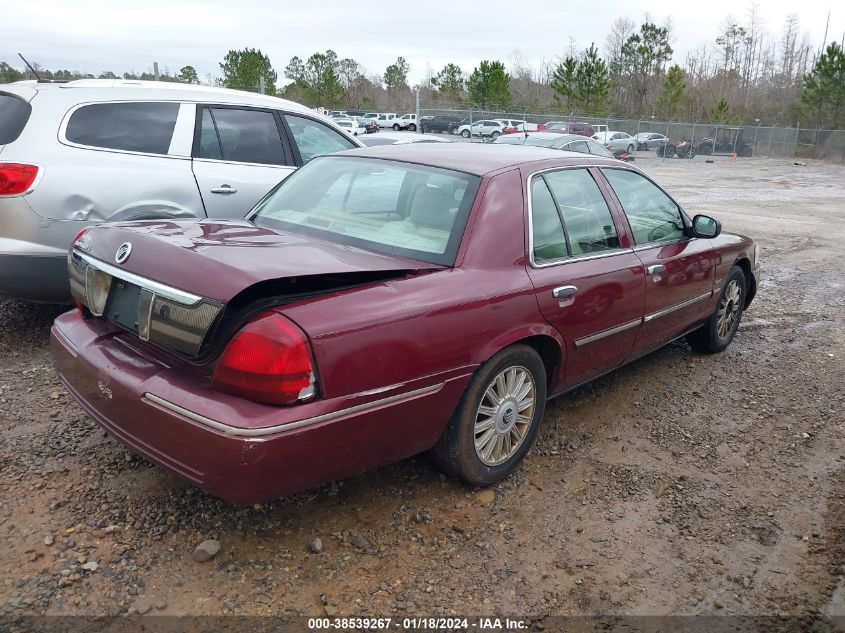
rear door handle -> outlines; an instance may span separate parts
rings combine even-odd
[[[572,285],[558,287],[553,289],[553,296],[559,299],[568,298],[574,296],[578,290],[576,286]]]
[[[237,193],[238,190],[226,184],[225,184],[220,187],[215,187],[211,189],[211,193],[218,194],[232,194]]]
[[[651,265],[647,267],[647,271],[649,275],[656,275],[665,272],[665,266],[661,264],[654,264],[656,265]]]

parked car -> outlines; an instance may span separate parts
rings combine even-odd
[[[462,120],[460,117],[448,115],[433,115],[421,117],[419,122],[420,130],[424,133],[451,133],[453,124],[456,127]]]
[[[356,120],[359,126],[363,128],[366,134],[377,133],[379,129],[377,122],[373,119],[362,117],[356,117]]]
[[[397,123],[397,117],[395,113],[379,113],[376,119],[379,127],[383,129],[388,128],[393,128]]]
[[[364,134],[366,133],[364,129],[360,126],[358,124],[356,120],[352,118],[348,118],[342,119],[338,118],[335,122],[340,127],[349,134],[353,136],[358,136],[359,133]]]
[[[409,113],[402,116],[394,123],[393,128],[395,130],[404,130],[417,131],[417,115],[414,113]]]
[[[514,471],[536,438],[547,401],[682,336],[698,351],[720,352],[729,345],[756,291],[759,263],[752,239],[722,232],[718,221],[702,214],[690,218],[670,196],[640,171],[618,161],[537,148],[417,144],[360,149],[315,159],[279,185],[244,221],[138,221],[91,228],[75,240],[69,265],[77,308],[59,317],[52,326],[52,350],[62,382],[96,422],[135,452],[224,498],[243,503],[265,501],[428,450],[442,470],[479,487],[494,484]]]
[[[444,137],[428,134],[409,134],[393,131],[387,131],[375,136],[361,139],[364,144],[369,147],[384,145],[404,144],[415,143],[451,143],[452,141]]]
[[[100,80],[80,80],[59,84],[30,81],[0,85],[0,295],[33,301],[70,302],[66,263],[69,244],[78,232],[93,223],[144,218],[242,218],[272,187],[298,167],[320,154],[361,146],[330,119],[294,102],[252,93],[173,83]]]
[[[549,122],[544,125],[545,131],[573,134],[589,137],[593,137],[596,133],[595,129],[590,124],[579,122],[558,121],[556,122]]]
[[[655,150],[670,141],[665,135],[658,133],[645,132],[643,133],[639,133],[634,137],[637,145],[636,149],[639,151]]]
[[[335,119],[344,118],[348,117],[348,115],[346,111],[341,111],[338,110],[334,111],[330,111],[328,112],[328,116]]]
[[[494,120],[480,120],[475,121],[471,124],[464,124],[457,128],[456,133],[465,138],[470,138],[470,136],[483,137],[490,137],[494,139],[501,135],[504,127],[501,122]]]
[[[503,124],[503,134],[510,134],[520,132],[533,132],[542,131],[546,128],[541,124],[536,124],[520,120],[504,119],[495,119]]]
[[[615,151],[617,150],[626,152],[631,155],[635,151],[636,143],[636,139],[630,135],[624,132],[614,131],[609,131],[596,134],[593,138],[601,143],[609,149]]]
[[[595,140],[574,134],[560,134],[552,132],[537,132],[524,134],[509,134],[500,136],[493,142],[499,144],[520,145],[542,147],[595,155],[607,158],[613,158],[612,153]]]

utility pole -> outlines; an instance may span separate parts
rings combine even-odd
[[[416,128],[418,133],[421,133],[420,118],[420,90],[418,86],[415,93],[416,99]]]
[[[154,79],[158,82],[160,78],[158,62],[154,62],[153,66],[154,74]]]
[[[264,93],[265,95],[265,79],[263,75],[260,75],[259,80],[259,93],[263,95]]]

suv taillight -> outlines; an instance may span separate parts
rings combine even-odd
[[[211,386],[215,389],[261,403],[277,405],[292,404],[310,399],[316,394],[316,380],[311,358],[310,347],[305,335],[292,321],[271,310],[259,316],[243,327],[227,345],[213,373]]]
[[[35,181],[39,172],[39,168],[33,165],[18,163],[0,163],[0,195],[18,195],[27,191]]]

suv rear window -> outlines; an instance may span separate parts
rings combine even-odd
[[[32,109],[30,104],[26,101],[16,96],[4,93],[0,93],[0,145],[4,145],[15,141],[23,130],[30,115]]]
[[[143,102],[141,103],[107,103],[87,105],[79,108],[71,116],[66,128],[65,137],[71,142],[94,147],[158,154],[167,154],[175,126],[180,105],[176,103],[161,103]]]

